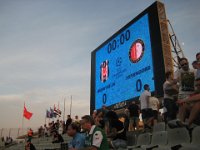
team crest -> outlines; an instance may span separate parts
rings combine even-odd
[[[101,82],[106,82],[107,78],[108,80],[109,74],[109,62],[110,61],[106,60],[102,62],[100,68],[100,78]]]

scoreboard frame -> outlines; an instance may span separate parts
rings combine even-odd
[[[150,35],[152,54],[153,64],[154,80],[155,90],[158,96],[162,97],[163,95],[163,84],[165,80],[165,71],[169,70],[173,70],[173,64],[174,63],[168,62],[172,60],[171,57],[171,50],[169,46],[168,49],[164,49],[163,44],[163,34],[166,38],[164,39],[169,38],[168,29],[164,35],[162,32],[161,27],[162,27],[160,23],[160,12],[164,12],[164,16],[166,17],[165,13],[164,4],[160,2],[157,1],[147,8],[132,20],[114,34],[94,50],[91,54],[91,74],[90,101],[90,113],[92,113],[95,108],[95,94],[96,88],[95,90],[96,84],[95,86],[96,76],[96,52],[114,38],[118,35],[124,30],[132,24],[133,24],[142,17],[146,14],[148,14],[149,22]],[[126,100],[121,102],[129,103],[130,101],[138,99],[138,97],[137,97]],[[112,109],[113,109],[115,104],[114,104],[110,106],[108,106]],[[165,57],[169,58],[167,63]]]

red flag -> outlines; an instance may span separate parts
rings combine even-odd
[[[27,110],[24,104],[24,111],[23,115],[26,119],[30,120],[30,119],[32,116],[34,114],[28,111]]]

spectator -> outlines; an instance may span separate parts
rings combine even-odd
[[[199,51],[196,55],[196,60],[199,61],[200,61],[200,53]]]
[[[76,115],[75,118],[74,122],[78,124],[80,123],[80,121],[78,115]]]
[[[6,137],[5,146],[6,146],[12,143],[12,138],[10,137]]]
[[[66,130],[67,130],[69,125],[72,123],[72,119],[70,115],[67,116],[66,125]]]
[[[103,115],[102,112],[100,112],[96,115],[95,120],[95,125],[101,128],[102,129],[104,129],[105,125],[105,123],[103,119]]]
[[[49,136],[49,130],[47,126],[46,125],[45,123],[44,125],[44,136],[47,137]]]
[[[58,133],[61,135],[63,132],[63,122],[64,121],[60,120],[58,129]]]
[[[69,142],[68,147],[68,149],[71,150],[78,150],[82,148],[84,148],[85,140],[85,136],[82,134],[78,132],[80,132],[80,128],[79,127],[76,123],[73,123],[69,125],[68,128],[67,133],[70,137],[74,138]]]
[[[52,143],[60,143],[64,142],[63,137],[56,131],[54,131],[53,134],[53,139]]]
[[[129,114],[129,131],[133,131],[136,129],[134,128],[139,129],[139,119],[140,109],[138,105],[137,105],[135,101],[131,101],[133,102],[130,104],[128,108]]]
[[[103,105],[102,108],[103,119],[105,124],[104,131],[105,129],[106,135],[109,131],[109,123],[107,118],[106,117],[107,112],[109,111],[107,107],[105,106],[107,105]]]
[[[197,64],[197,77],[195,78],[200,78],[200,61],[198,61]]]
[[[44,130],[42,126],[40,126],[40,128],[38,130],[38,136],[39,138],[43,136],[44,134]]]
[[[196,89],[196,93],[192,96],[191,96],[188,98],[182,100],[178,100],[177,104],[178,103],[180,107],[179,116],[179,118],[181,122],[185,122],[185,120],[188,113],[189,115],[188,123],[185,123],[190,127],[192,123],[193,123],[195,119],[199,119],[198,116],[199,118],[200,110],[200,78],[199,78],[197,79],[196,79],[195,83]]]
[[[123,124],[119,119],[117,115],[114,111],[109,111],[106,116],[107,116],[108,120],[109,120],[110,128],[110,133],[106,136],[109,138],[111,138],[110,147],[114,149],[125,148],[126,148],[127,144],[126,139],[127,141],[126,136],[126,131]]]
[[[175,78],[176,80],[179,84],[179,92],[178,99],[184,99],[190,96],[190,94],[193,94],[194,92],[194,83],[196,76],[196,70],[192,69],[189,68],[189,66],[187,58],[181,58],[179,62],[180,63],[181,69],[178,70],[175,74]]]
[[[153,96],[156,94],[154,94],[150,97],[149,101],[150,107],[151,107],[154,120],[153,121],[153,125],[157,124],[158,120],[159,109],[160,107],[160,103],[157,97]]]
[[[196,60],[192,62],[193,69],[197,69],[198,61]]]
[[[50,125],[50,129],[51,133],[55,132],[56,130],[56,126],[53,120]]]
[[[36,150],[35,146],[29,141],[28,140],[25,146],[25,150]]]
[[[124,119],[123,123],[124,121],[124,127],[127,132],[129,129],[129,115],[130,117],[129,113],[130,115],[128,108],[126,107],[123,114],[122,115],[123,120]]]
[[[150,125],[151,127],[151,123],[153,119],[152,109],[151,109],[149,104],[149,100],[151,96],[150,89],[148,84],[145,84],[144,87],[144,91],[141,95],[139,99],[140,101],[141,107],[142,117],[144,124],[144,129],[147,128],[151,128]]]
[[[60,123],[58,118],[57,121],[55,123],[55,127],[56,131],[58,131],[60,126]]]
[[[30,141],[30,143],[33,136],[33,130],[30,128],[28,131],[27,136],[28,134],[28,141]]]
[[[97,110],[94,110],[92,116],[94,120],[95,120],[95,119],[97,115]]]
[[[177,111],[178,113],[178,108],[175,101],[174,96],[174,95],[178,94],[178,86],[176,85],[176,81],[174,81],[172,74],[172,72],[168,71],[170,72],[166,72],[165,77],[166,75],[166,80],[164,84],[163,83],[164,99],[164,107],[165,107],[167,112],[165,112],[164,116],[165,116],[164,118],[165,122],[176,119]]]
[[[85,143],[86,149],[97,150],[109,150],[109,147],[107,142],[107,138],[105,132],[100,128],[94,125],[94,121],[92,117],[88,115],[84,116],[83,116],[81,121],[81,125],[83,129],[87,132],[86,140]]]

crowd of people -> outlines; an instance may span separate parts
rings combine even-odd
[[[13,143],[13,141],[12,137],[5,137],[7,138],[1,137],[1,143],[4,143],[5,146],[9,145]]]
[[[44,136],[53,136],[53,140],[52,143],[58,143],[63,142],[62,134],[67,133],[72,139],[68,144],[68,149],[71,150],[87,149],[94,150],[106,150],[111,149],[126,148],[127,144],[127,140],[126,135],[127,131],[133,131],[141,129],[144,132],[153,127],[158,121],[160,116],[160,121],[164,121],[171,127],[177,127],[184,126],[191,130],[194,124],[199,124],[200,120],[199,114],[200,112],[200,53],[197,53],[196,59],[192,64],[193,68],[190,68],[187,58],[181,58],[179,61],[180,66],[175,72],[169,71],[165,73],[166,80],[163,84],[163,88],[164,96],[162,100],[157,98],[156,92],[152,93],[150,91],[150,86],[147,84],[144,85],[144,90],[140,96],[138,100],[132,101],[129,105],[124,108],[123,115],[123,120],[121,116],[113,110],[109,110],[105,105],[99,110],[94,110],[93,115],[85,115],[79,120],[78,115],[73,120],[69,114],[66,121],[60,121],[52,122],[39,129],[39,137]],[[159,111],[162,107],[163,113]],[[171,123],[172,120],[175,120],[175,123]],[[140,125],[142,119],[143,125]]]
[[[196,53],[196,59],[192,64],[193,68],[191,68],[190,69],[188,60],[185,58],[181,58],[179,62],[180,66],[180,67],[174,74],[174,79],[171,72],[167,72],[166,75],[167,79],[164,85],[164,91],[165,93],[164,98],[164,102],[165,106],[168,110],[166,114],[166,120],[170,120],[177,119],[177,122],[176,122],[178,126],[182,126],[184,125],[190,127],[188,128],[192,128],[192,123],[198,123],[200,118],[199,119],[200,105],[200,53]],[[186,121],[187,118],[187,123]]]

